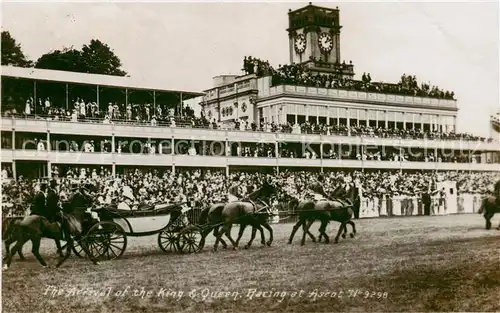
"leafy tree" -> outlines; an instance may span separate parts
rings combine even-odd
[[[35,67],[38,68],[77,72],[108,75],[125,76],[127,73],[120,69],[122,65],[120,60],[114,53],[109,46],[98,40],[93,39],[88,45],[84,45],[81,51],[73,48],[67,48],[62,50],[55,50],[41,56],[37,61]]]
[[[122,65],[120,60],[114,53],[110,47],[106,44],[98,40],[92,39],[89,45],[84,45],[82,49],[82,57],[85,68],[88,73],[111,75],[120,76],[125,76],[127,73],[120,69]]]
[[[32,62],[28,60],[22,51],[21,47],[11,35],[9,31],[2,31],[1,36],[1,65],[9,65],[21,67],[32,67]]]
[[[64,71],[81,72],[87,72],[85,69],[84,63],[81,56],[81,52],[77,50],[70,48],[66,48],[62,50],[55,50],[49,53],[42,55],[37,61],[35,65],[36,68],[58,70]]]

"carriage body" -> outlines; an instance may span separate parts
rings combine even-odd
[[[116,259],[124,253],[127,245],[127,237],[138,237],[158,235],[158,245],[165,252],[173,252],[177,251],[186,253],[199,251],[198,246],[200,238],[200,231],[190,223],[186,213],[192,209],[183,207],[182,204],[160,204],[142,207],[138,210],[120,210],[113,206],[91,209],[94,217],[84,222],[82,239],[77,241],[74,251],[79,256],[83,256],[81,244],[85,244],[89,248],[87,253],[92,258],[98,261]]]

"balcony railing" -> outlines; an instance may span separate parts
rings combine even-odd
[[[463,171],[489,171],[500,172],[500,165],[492,164],[429,162],[389,161],[334,159],[277,158],[272,157],[266,158],[255,157],[213,156],[190,155],[180,154],[153,154],[115,153],[48,151],[26,150],[16,150],[2,149],[1,162],[26,161],[51,162],[51,164],[84,164],[107,165],[129,165],[154,166],[208,167],[244,166],[289,167],[343,168],[364,169],[416,170]]]
[[[227,97],[245,92],[252,90],[257,90],[257,81],[254,77],[253,79],[246,80],[241,82],[237,82],[232,84],[221,87],[219,87],[219,95],[217,95],[217,89],[213,89],[208,91],[204,97],[204,101],[209,101],[217,99],[218,97],[221,98]]]
[[[314,97],[326,97],[338,100],[363,101],[368,101],[390,105],[398,104],[407,105],[413,105],[453,109],[457,108],[456,100],[439,99],[435,98],[397,95],[378,93],[337,89],[288,85],[281,85],[262,90],[259,94],[260,99],[271,96],[282,95],[298,95]]]
[[[390,137],[386,138],[381,138],[369,136],[350,136],[343,134],[300,134],[275,132],[243,131],[232,129],[215,129],[184,127],[152,126],[145,124],[130,123],[104,124],[98,120],[81,122],[60,121],[56,120],[5,118],[2,121],[2,131],[16,132],[61,134],[76,135],[84,135],[100,137],[111,137],[115,136],[137,138],[176,139],[205,140],[225,142],[226,140],[232,142],[265,142],[269,143],[284,142],[294,142],[355,145],[366,146],[413,147],[418,148],[463,150],[500,152],[500,141],[490,141],[446,140],[425,138],[419,139]]]

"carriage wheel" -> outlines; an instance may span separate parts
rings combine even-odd
[[[202,247],[200,243],[202,236],[200,227],[194,226],[188,226],[182,230],[179,236],[179,247],[182,253],[197,253],[201,251]]]
[[[179,242],[178,233],[174,232],[169,228],[162,231],[158,234],[158,244],[162,251],[167,252],[175,252],[179,250]]]
[[[120,257],[125,251],[127,244],[127,238],[123,229],[121,226],[113,222],[103,221],[105,222],[100,222],[90,228],[82,243],[86,245],[89,253],[89,257],[96,261],[111,260]]]

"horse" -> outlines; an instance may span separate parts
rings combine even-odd
[[[484,214],[483,215],[486,221],[486,228],[487,230],[491,229],[492,224],[491,221],[495,213],[500,213],[500,207],[499,200],[498,200],[494,197],[489,197],[482,200],[481,206],[478,212],[480,214],[484,212]],[[496,229],[500,230],[500,222],[498,228]]]
[[[26,242],[32,241],[32,252],[42,267],[47,267],[46,263],[39,252],[40,243],[42,238],[50,238],[56,240],[66,240],[66,254],[60,258],[55,267],[58,268],[65,262],[70,255],[74,240],[78,240],[82,235],[82,224],[88,219],[92,219],[86,210],[92,203],[90,197],[80,194],[74,201],[64,206],[61,215],[61,221],[51,223],[46,217],[38,215],[33,215],[27,216],[20,222],[16,225],[16,229],[12,234],[12,240],[16,243],[12,250],[7,253],[4,269],[8,269],[15,254],[20,251]],[[81,244],[83,250],[88,254],[88,250],[85,244]],[[93,263],[98,264],[93,258],[90,258]],[[75,205],[77,204],[86,204],[84,205]]]
[[[294,210],[299,211],[299,220],[294,226],[287,244],[291,244],[294,236],[301,225],[303,229],[303,233],[301,245],[305,245],[305,237],[307,233],[314,243],[316,240],[313,234],[309,232],[309,228],[315,220],[321,221],[319,241],[325,237],[325,243],[329,243],[329,238],[325,231],[329,221],[336,221],[341,223],[335,239],[336,244],[341,234],[345,239],[347,231],[347,224],[351,225],[352,229],[351,238],[355,237],[356,231],[355,223],[351,220],[359,209],[359,196],[355,188],[351,188],[345,201],[337,200],[320,200],[315,202],[312,200],[303,200],[293,199],[290,203]]]
[[[2,237],[6,251],[7,255],[10,251],[10,245],[12,244],[13,236],[14,236],[13,232],[16,231],[17,227],[16,226],[22,221],[23,217],[18,216],[16,217],[11,217],[3,218],[2,221]],[[20,251],[19,249],[18,254],[21,260],[25,260],[25,258],[21,250]],[[2,259],[5,261],[6,256]]]
[[[212,250],[216,252],[219,242],[224,244],[221,237],[224,235],[229,239],[234,249],[237,249],[244,230],[248,225],[252,225],[252,235],[250,240],[244,248],[249,248],[255,238],[257,229],[261,234],[261,241],[263,245],[271,246],[273,239],[273,231],[267,220],[273,214],[269,207],[263,199],[269,200],[270,196],[275,192],[275,188],[266,182],[261,188],[253,192],[249,196],[242,200],[228,203],[224,205],[222,209],[219,207],[213,210],[208,213],[208,218],[213,225],[223,226],[221,230],[217,230],[216,241]],[[233,224],[240,224],[239,235],[237,241],[233,240],[230,234],[231,229]],[[265,238],[262,227],[266,228],[269,232],[270,236],[269,240],[265,243]],[[258,201],[259,203],[254,203]]]
[[[220,219],[221,213],[226,203],[219,202],[221,203],[216,203],[201,210],[200,217],[199,216],[198,224],[202,226],[203,230],[202,231],[202,237],[200,241],[200,249],[204,248],[205,240],[209,233],[213,230],[213,235],[217,238],[218,234],[221,221]],[[227,248],[227,244],[222,238],[220,239],[224,249]]]

